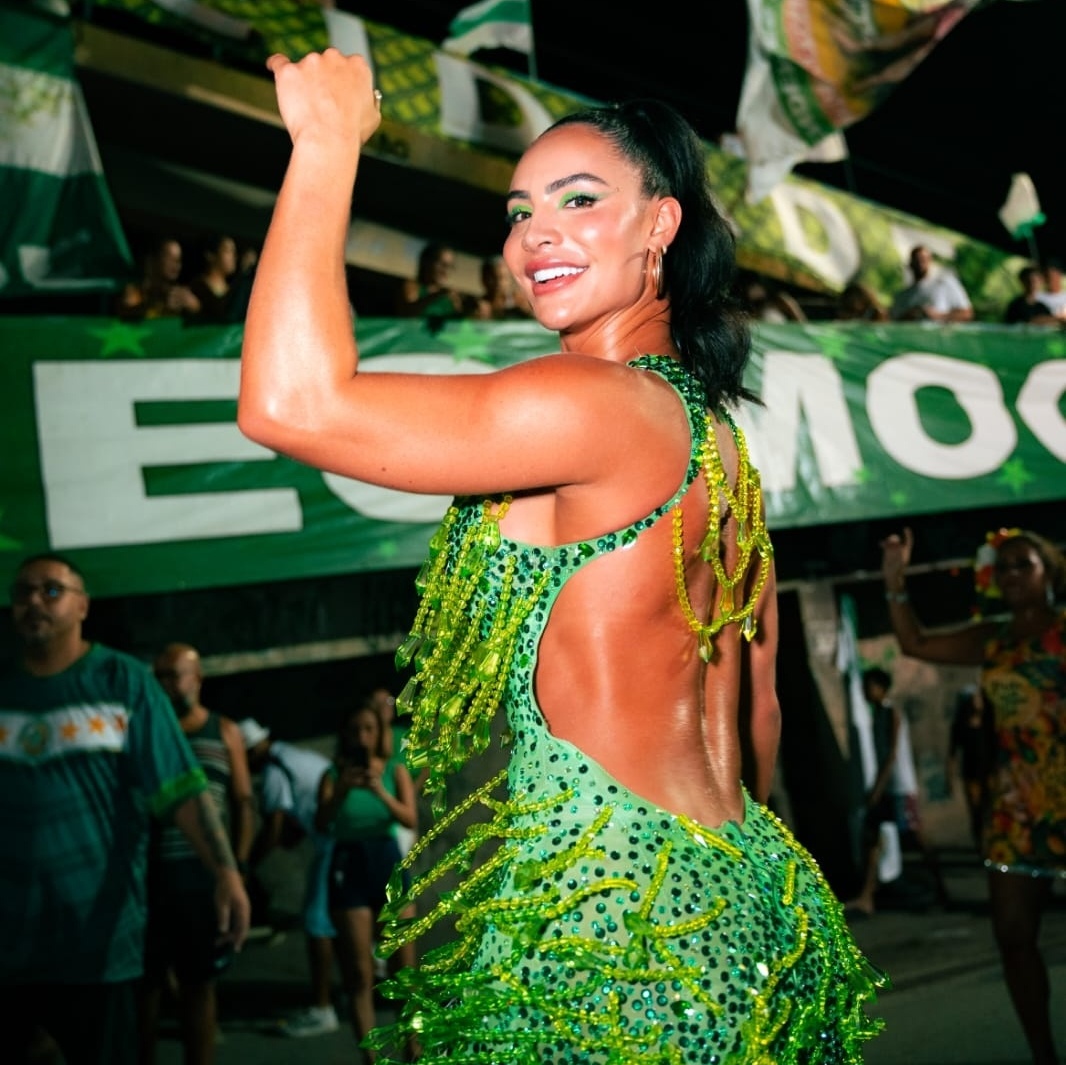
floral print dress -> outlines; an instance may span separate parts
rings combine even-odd
[[[1003,872],[1066,877],[1066,611],[1062,611],[1040,636],[1019,640],[1012,638],[1006,625],[987,643],[981,685],[994,713],[995,746],[984,835],[985,864]]]

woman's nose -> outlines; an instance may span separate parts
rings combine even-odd
[[[558,231],[549,215],[534,213],[522,228],[522,245],[527,250],[533,251],[558,242]]]

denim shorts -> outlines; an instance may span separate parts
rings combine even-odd
[[[369,908],[376,914],[385,906],[386,888],[394,869],[401,859],[400,849],[396,839],[392,836],[378,838],[352,841],[339,841],[335,843],[330,873],[329,902],[331,910]],[[408,887],[408,879],[405,873],[404,888]]]
[[[337,932],[329,916],[329,876],[334,844],[332,839],[322,836],[313,836],[314,852],[308,866],[304,900],[303,915],[304,927],[306,935],[313,938],[334,938]]]

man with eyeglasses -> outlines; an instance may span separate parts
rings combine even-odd
[[[214,875],[219,939],[240,948],[247,932],[250,905],[218,812],[206,788],[206,776],[184,737],[166,696],[146,666],[132,657],[82,637],[90,602],[81,572],[61,555],[41,554],[23,561],[11,587],[11,616],[21,655],[0,677],[0,977],[0,1028],[3,1047],[21,1064],[41,1029],[53,1038],[68,1065],[134,1065],[137,1045],[136,984],[142,974],[146,912],[146,854],[151,816],[173,820]]]

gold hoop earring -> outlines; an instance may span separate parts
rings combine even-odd
[[[654,257],[651,269],[651,273],[657,299],[661,300],[665,298],[667,293],[666,288],[663,262],[666,252],[666,248],[664,247],[656,251],[649,251]]]

